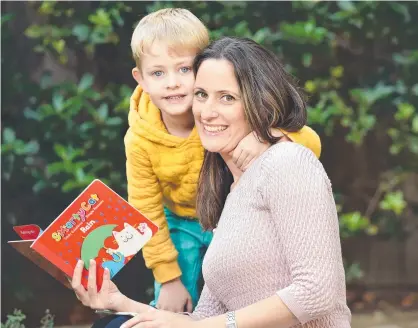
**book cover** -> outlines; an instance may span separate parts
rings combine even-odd
[[[22,254],[30,259],[68,287],[69,285],[66,276],[72,277],[78,259],[84,260],[84,267],[82,279],[83,286],[87,288],[88,269],[90,259],[94,259],[97,264],[97,284],[100,289],[104,268],[109,268],[112,279],[152,237],[157,232],[158,227],[111,189],[99,180],[94,180],[45,230],[40,232],[36,239],[19,241],[9,243]],[[21,233],[29,229],[21,226],[14,229],[23,237],[31,233]],[[49,261],[56,269],[47,264],[43,258]],[[42,256],[35,256],[31,250]],[[57,269],[63,274],[57,273]],[[67,283],[64,284],[63,277]]]

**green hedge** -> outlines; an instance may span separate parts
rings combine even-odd
[[[214,39],[224,35],[232,35],[250,37],[274,50],[300,82],[310,96],[309,123],[321,136],[323,143],[322,161],[332,180],[340,214],[341,235],[345,238],[360,234],[386,236],[403,236],[409,232],[403,220],[405,211],[417,211],[405,199],[402,184],[418,167],[418,114],[416,110],[418,97],[418,30],[413,20],[418,14],[418,4],[414,2],[354,2],[348,1],[326,2],[112,2],[62,2],[44,1],[9,5],[2,12],[2,142],[3,230],[9,230],[12,224],[35,222],[45,227],[78,192],[95,178],[101,178],[126,197],[125,160],[123,137],[126,130],[130,94],[135,86],[129,72],[134,64],[130,52],[130,39],[135,23],[146,13],[164,7],[178,6],[190,9],[208,26]],[[44,71],[38,84],[31,79],[44,56],[50,56],[61,66],[76,77],[75,81],[53,83],[50,72]],[[355,265],[348,270],[349,279],[357,277],[359,273]],[[353,179],[370,180],[370,185],[353,184]]]

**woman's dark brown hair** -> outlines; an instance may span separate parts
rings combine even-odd
[[[274,137],[271,133],[271,128],[280,128],[289,132],[299,131],[306,123],[307,114],[304,98],[290,75],[284,70],[283,66],[275,55],[252,40],[245,38],[224,37],[212,43],[199,54],[195,59],[193,67],[196,75],[203,61],[210,59],[227,60],[233,65],[242,100],[246,118],[252,131],[263,140],[273,144],[281,138]],[[232,174],[223,160],[220,154],[205,151],[204,160],[199,179],[197,193],[197,214],[204,229],[211,230],[215,228],[220,217],[233,180]]]

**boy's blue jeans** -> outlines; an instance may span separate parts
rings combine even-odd
[[[207,232],[203,231],[200,224],[197,220],[193,220],[181,217],[175,214],[166,208],[164,210],[168,225],[171,238],[178,253],[178,262],[182,272],[181,280],[185,287],[188,291],[192,298],[194,308],[197,304],[200,294],[199,283],[202,277],[202,264],[204,256],[213,236],[212,232]],[[151,303],[152,306],[156,306],[162,285],[156,282],[154,284],[155,288],[154,299]]]

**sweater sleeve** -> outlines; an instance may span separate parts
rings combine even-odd
[[[284,143],[276,146],[282,147],[281,151],[272,151],[263,164],[263,178],[264,184],[262,193],[277,229],[282,247],[293,282],[288,286],[278,291],[277,294],[295,316],[302,324],[329,314],[336,306],[339,281],[344,278],[337,212],[329,180],[320,162],[314,157],[313,153],[298,145],[290,143]]]
[[[223,314],[227,312],[227,309],[224,304],[219,301],[210,291],[206,284],[203,289],[198,303],[194,311],[190,316],[195,320],[201,320],[206,318],[215,316]]]
[[[159,230],[154,236],[143,248],[143,254],[146,266],[152,270],[156,281],[160,283],[166,282],[181,276],[181,271],[177,261],[178,253],[170,237],[167,223],[164,212],[162,200],[162,192],[157,177],[154,172],[148,154],[140,146],[140,139],[129,130],[128,131],[125,138],[127,185],[128,183],[128,202],[158,226]]]

